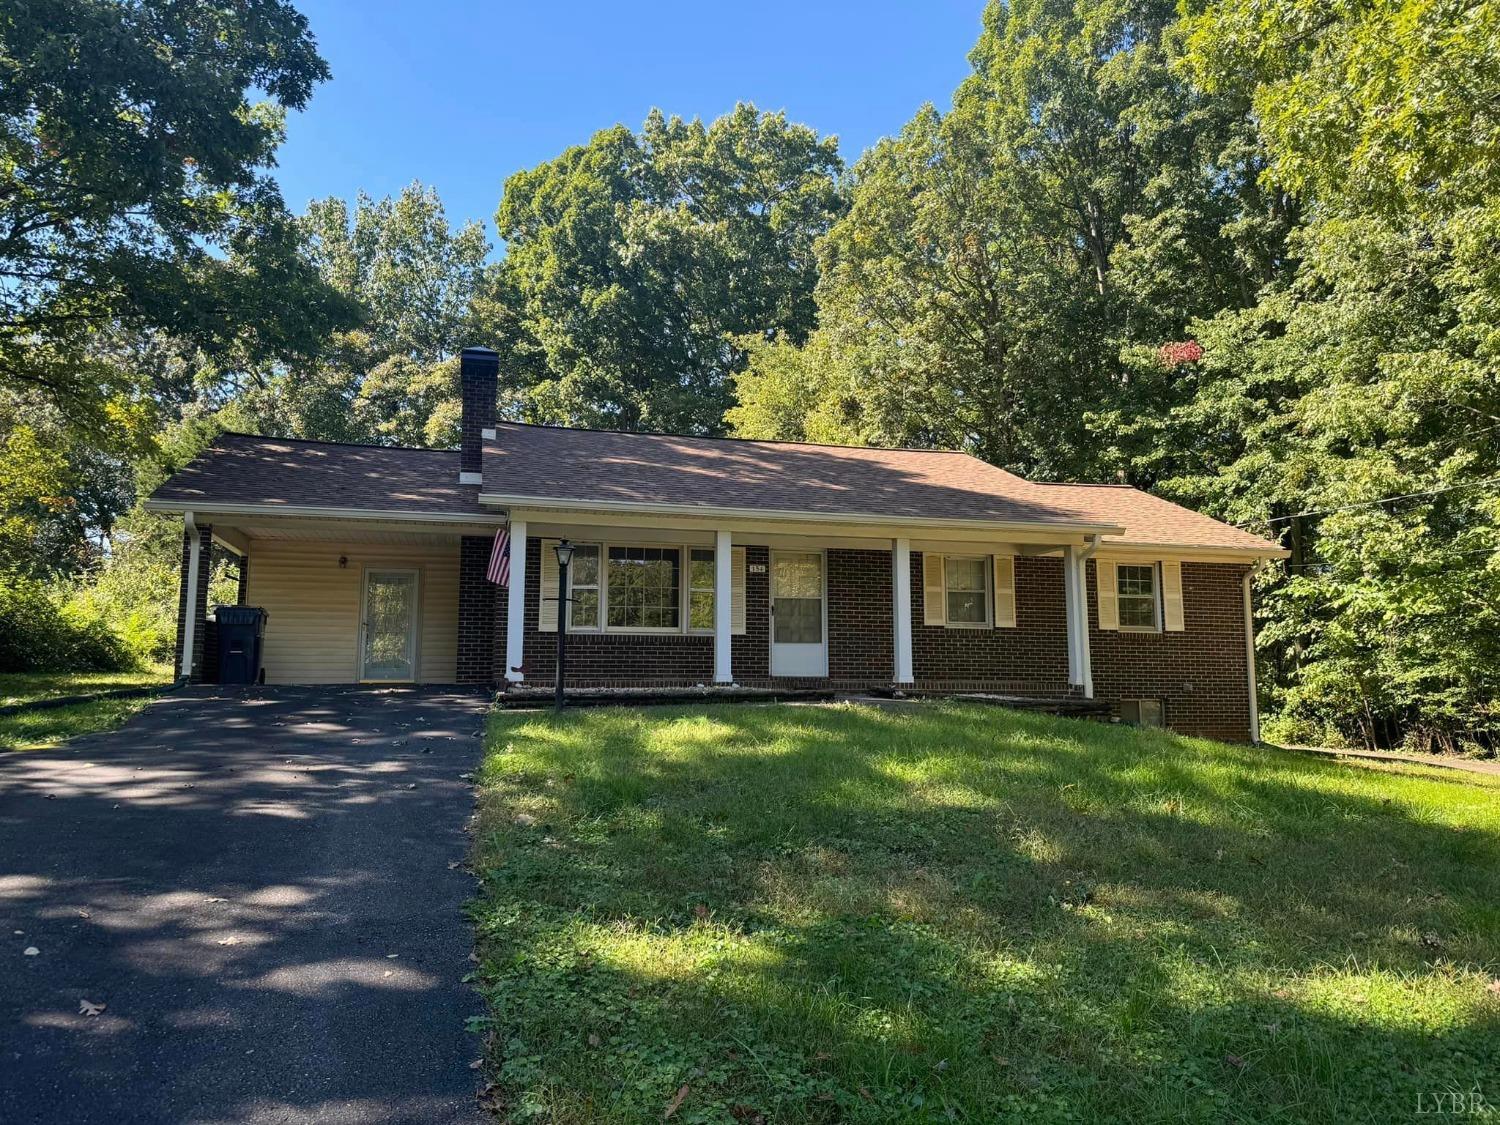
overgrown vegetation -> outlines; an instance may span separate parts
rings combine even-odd
[[[509,1120],[840,1121],[1341,1121],[1406,1119],[1422,1095],[1494,1085],[1500,1015],[1500,787],[1493,779],[1413,769],[1365,768],[1136,730],[952,704],[895,711],[852,706],[701,707],[493,717],[472,862],[482,888],[475,909],[494,1101]]]
[[[0,19],[0,131],[8,153],[0,184],[0,571],[66,586],[134,652],[155,659],[170,639],[179,530],[134,505],[222,427],[320,439],[452,445],[458,418],[457,350],[481,342],[502,352],[501,414],[531,421],[965,449],[1039,479],[1126,480],[1285,540],[1294,559],[1262,577],[1261,682],[1280,729],[1300,739],[1490,752],[1500,731],[1500,177],[1492,93],[1500,83],[1500,0],[1329,5],[1313,0],[991,0],[951,106],[925,106],[847,169],[829,135],[745,104],[709,123],[653,111],[638,130],[618,124],[505,181],[492,239],[481,222],[451,223],[436,192],[417,183],[393,198],[324,199],[290,216],[270,175],[283,121],[328,75],[305,21],[286,0],[255,5],[62,0]]]

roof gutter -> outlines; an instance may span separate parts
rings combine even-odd
[[[506,521],[504,513],[486,512],[462,513],[438,512],[404,509],[359,509],[297,505],[290,505],[183,502],[148,498],[142,505],[148,511],[170,513],[193,511],[236,516],[272,516],[333,519],[400,521],[435,523],[492,523],[498,526]]]
[[[821,523],[1014,531],[1058,531],[1089,535],[1124,534],[1122,526],[1103,523],[1070,520],[1041,521],[962,519],[866,513],[833,513],[799,510],[744,508],[621,501],[562,499],[556,497],[507,495],[481,492],[478,498],[481,504],[537,510],[620,513],[722,519],[777,520]]]

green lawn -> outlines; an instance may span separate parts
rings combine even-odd
[[[494,1101],[504,1115],[553,1121],[662,1121],[684,1089],[671,1121],[1382,1121],[1415,1117],[1419,1095],[1476,1088],[1500,1102],[1500,792],[1497,779],[1416,769],[1371,768],[1127,729],[945,703],[902,713],[862,707],[700,707],[494,716],[473,859],[482,890],[475,906]]]
[[[106,700],[0,716],[0,751],[31,750],[46,748],[80,735],[115,728],[150,702],[149,697]]]
[[[74,673],[0,673],[0,707],[60,696],[82,695],[116,689],[171,683],[173,677],[171,665],[161,665],[143,671]]]
[[[112,728],[119,725],[150,701],[144,698],[102,700],[81,704],[0,715],[0,751],[41,749],[79,735]],[[0,707],[50,698],[169,683],[172,669],[165,665],[145,671],[121,673],[0,674]]]

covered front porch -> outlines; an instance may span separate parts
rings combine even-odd
[[[965,520],[892,522],[707,519],[656,514],[517,507],[510,509],[511,561],[509,587],[496,595],[496,677],[516,689],[534,689],[555,683],[559,632],[566,630],[568,687],[634,689],[703,685],[863,691],[880,688],[991,691],[1029,697],[1093,697],[1083,567],[1098,543],[1095,529],[969,527]],[[565,584],[555,549],[564,540],[574,549]]]

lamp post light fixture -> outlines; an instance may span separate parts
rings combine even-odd
[[[564,707],[564,694],[566,659],[566,637],[570,614],[569,581],[569,569],[574,551],[573,545],[565,538],[554,545],[559,572],[558,621],[554,710],[560,712]]]

